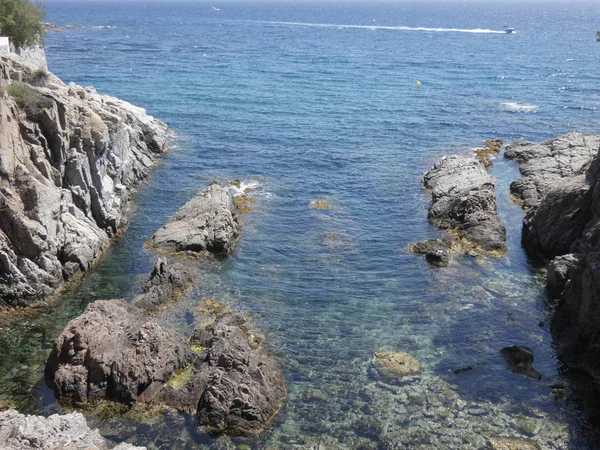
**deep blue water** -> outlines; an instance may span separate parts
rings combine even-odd
[[[509,201],[508,184],[519,175],[515,165],[499,158],[491,172],[497,177],[500,216],[508,230],[509,253],[503,258],[481,262],[465,258],[447,269],[433,269],[406,249],[410,242],[441,235],[426,222],[427,197],[419,178],[442,154],[470,151],[489,138],[541,140],[574,130],[597,134],[600,103],[599,44],[596,40],[600,4],[456,3],[217,3],[215,12],[208,3],[80,2],[46,2],[47,20],[58,25],[80,24],[84,27],[46,35],[49,69],[62,78],[128,100],[164,121],[177,133],[176,146],[159,165],[138,196],[132,226],[90,275],[53,310],[8,331],[0,371],[0,394],[18,399],[31,410],[52,411],[58,408],[40,380],[43,360],[57,332],[92,299],[132,295],[140,275],[148,272],[155,257],[140,246],[180,205],[215,178],[261,182],[252,212],[244,216],[244,228],[238,248],[228,260],[199,264],[202,274],[194,292],[161,319],[165,324],[189,333],[186,314],[203,296],[219,296],[252,317],[267,336],[267,348],[279,362],[290,386],[287,406],[262,441],[242,441],[258,448],[288,448],[322,444],[335,448],[459,448],[456,439],[467,435],[460,448],[479,445],[472,436],[509,435],[531,436],[547,448],[590,448],[585,420],[572,401],[554,401],[549,384],[561,377],[548,328],[543,284],[520,248],[521,210]],[[408,388],[427,397],[431,383],[444,382],[467,403],[466,425],[458,419],[448,422],[429,399],[425,407],[398,388],[386,388],[373,377],[369,360],[379,350],[402,350],[417,356],[424,365],[424,383]],[[194,442],[229,445],[195,432],[192,418],[177,442],[166,437],[174,425],[144,426],[95,423],[104,434],[154,448],[194,448]],[[544,376],[542,383],[510,373],[497,350],[512,344],[528,345],[536,354],[535,366]],[[309,205],[315,198],[330,201],[332,210],[318,210]],[[377,432],[364,430],[368,419],[383,424]],[[475,370],[456,376],[453,369],[472,365]],[[500,32],[505,24],[517,28],[513,35]]]

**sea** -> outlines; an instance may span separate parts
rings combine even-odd
[[[596,426],[585,417],[585,398],[557,359],[551,339],[543,270],[528,259],[520,244],[522,209],[510,200],[509,184],[519,177],[518,165],[499,156],[490,171],[496,179],[499,217],[507,229],[508,253],[501,258],[458,257],[448,268],[436,268],[407,250],[412,242],[444,235],[427,221],[428,196],[420,177],[444,154],[468,154],[488,139],[542,141],[570,131],[600,133],[600,42],[596,41],[600,3],[524,1],[313,2],[82,1],[44,1],[48,21],[58,26],[45,37],[49,69],[62,79],[129,101],[167,123],[175,135],[170,149],[135,197],[131,225],[87,275],[41,313],[2,324],[0,336],[0,397],[15,402],[23,412],[46,414],[69,411],[69,406],[59,404],[43,381],[43,367],[55,338],[94,299],[133,298],[157,257],[141,245],[170,215],[213,180],[239,179],[254,190],[239,244],[228,258],[198,260],[199,277],[192,291],[156,320],[189,336],[193,328],[193,311],[203,297],[218,298],[248,318],[265,336],[265,349],[280,365],[289,389],[284,408],[259,439],[204,434],[194,416],[85,412],[89,424],[113,442],[125,441],[152,449],[479,449],[493,436],[529,438],[545,449],[598,449]],[[381,379],[373,369],[373,354],[385,350],[408,352],[422,363],[421,377],[394,384]],[[544,376],[540,381],[512,373],[498,350],[511,345],[529,346],[535,353],[534,367]]]

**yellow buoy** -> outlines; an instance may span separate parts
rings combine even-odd
[[[420,88],[421,86],[421,82],[419,81],[416,82],[416,87]]]

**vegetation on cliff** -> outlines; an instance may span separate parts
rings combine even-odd
[[[23,47],[32,45],[40,42],[43,38],[44,30],[43,20],[45,16],[45,12],[43,6],[38,3],[32,3],[28,0],[0,0],[0,33],[8,36],[16,47]]]

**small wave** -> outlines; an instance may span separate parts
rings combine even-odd
[[[363,25],[341,24],[329,24],[315,23],[293,22],[265,21],[267,22],[260,22],[261,23],[277,25],[298,26],[322,28],[334,28],[339,30],[348,29],[382,30],[405,31],[445,32],[471,33],[480,34],[507,34],[503,31],[494,30],[488,29],[478,29],[440,28],[420,27],[398,26]]]
[[[501,108],[505,111],[511,112],[534,113],[539,111],[539,105],[530,104],[523,102],[506,102],[501,104]]]
[[[264,181],[260,181],[255,179],[247,179],[243,180],[235,180],[239,182],[239,186],[235,183],[230,183],[230,188],[234,195],[235,196],[250,192],[250,191],[254,191],[264,185]]]
[[[104,25],[98,25],[96,26],[92,26],[93,29],[114,29],[118,28],[116,26]]]

